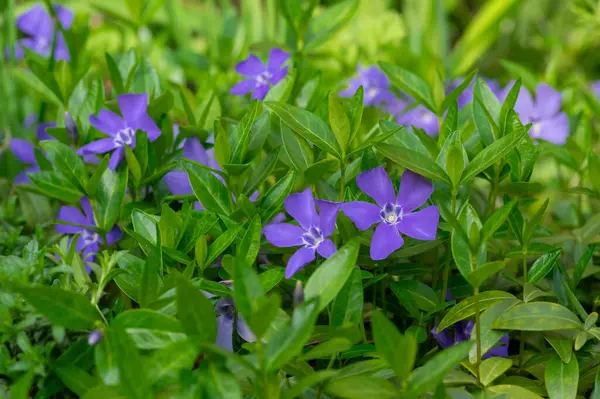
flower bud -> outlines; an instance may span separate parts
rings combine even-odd
[[[103,334],[102,330],[98,329],[97,329],[93,331],[88,335],[88,344],[89,346],[93,346],[97,344],[102,338]]]
[[[293,292],[293,302],[294,306],[298,306],[304,302],[304,291],[302,286],[302,282],[299,280],[296,281],[296,286]]]

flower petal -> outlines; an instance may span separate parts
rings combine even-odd
[[[87,219],[81,212],[78,208],[71,206],[62,206],[59,211],[57,218],[57,222],[63,221],[76,224],[83,225],[88,225]],[[55,230],[60,233],[65,234],[76,234],[84,228],[75,226],[60,224],[55,224]]]
[[[250,78],[242,81],[234,85],[230,90],[230,94],[239,96],[248,94],[254,90],[256,86],[256,80],[252,78]]]
[[[341,97],[352,97],[361,85],[361,84],[360,80],[356,78],[353,78],[348,81],[348,87],[342,90],[337,94]]]
[[[256,337],[247,324],[243,318],[242,315],[238,313],[236,329],[241,338],[248,342],[254,342],[256,341]]]
[[[119,131],[125,128],[125,121],[118,115],[111,111],[105,109],[101,109],[98,114],[97,118],[94,114],[90,115],[89,120],[91,125],[98,130],[111,136],[113,136]]]
[[[270,51],[267,65],[267,69],[272,73],[278,71],[285,62],[291,56],[286,52],[277,48],[275,48]]]
[[[453,345],[453,341],[449,331],[446,329],[440,332],[441,333],[436,333],[437,328],[437,324],[431,331],[431,333],[439,345],[443,348],[447,348]]]
[[[247,59],[240,62],[235,66],[235,70],[240,74],[253,77],[258,75],[266,70],[266,67],[262,61],[255,55],[251,54]]]
[[[310,263],[315,260],[315,249],[307,247],[302,247],[296,251],[289,260],[287,264],[285,274],[285,278],[288,279],[292,277],[296,273],[306,265]]]
[[[148,93],[143,93],[141,94],[126,94],[118,96],[118,101],[119,107],[127,125],[132,128],[144,131],[148,134],[149,141],[154,141],[160,134],[160,130],[154,121],[150,117],[147,112],[148,104]]]
[[[325,239],[317,248],[317,252],[324,258],[328,258],[333,255],[336,251],[337,250],[333,242],[329,239]]]
[[[96,224],[94,218],[93,210],[90,201],[87,197],[82,197],[80,201],[81,208],[83,209],[86,220],[88,225],[94,225]]]
[[[561,93],[545,83],[537,85],[536,92],[536,117],[539,119],[547,119],[553,117],[560,111],[562,100]]]
[[[390,225],[386,223],[380,223],[377,227],[371,241],[370,255],[373,260],[382,260],[387,258],[391,254],[402,246],[405,243],[397,229],[394,225]]]
[[[319,210],[319,226],[325,238],[334,233],[337,214],[339,210],[342,205],[342,202],[334,202],[323,200],[317,199],[316,203]]]
[[[396,203],[402,207],[405,214],[413,211],[425,203],[429,198],[433,192],[434,188],[433,184],[422,176],[410,170],[407,170],[403,173]]]
[[[423,240],[434,240],[436,236],[439,219],[439,213],[436,206],[429,206],[419,211],[411,213],[405,214],[402,220],[396,224],[397,229],[402,233],[412,238]]]
[[[70,54],[65,40],[62,33],[59,32],[57,36],[57,40],[55,53],[55,57],[57,60],[70,61]]]
[[[16,27],[22,32],[32,36],[43,36],[50,41],[52,38],[53,23],[51,17],[43,6],[36,4],[27,11],[16,18]]]
[[[200,141],[197,137],[191,137],[186,139],[184,144],[183,153],[184,158],[198,162],[208,166],[210,159],[207,152]]]
[[[372,226],[372,225],[381,221],[380,213],[381,209],[380,207],[374,204],[360,201],[356,201],[343,204],[341,208],[342,212],[353,221],[356,226],[361,230],[366,230]]]
[[[233,339],[233,332],[234,318],[231,316],[218,316],[217,319],[217,331],[216,344],[224,349],[232,352],[233,350],[232,337]]]
[[[285,210],[296,220],[297,220],[304,230],[308,230],[312,226],[318,226],[319,220],[316,211],[313,196],[310,187],[301,192],[292,194],[287,197],[284,202]]]
[[[80,148],[77,152],[80,155],[87,155],[92,154],[105,153],[110,151],[116,148],[113,138],[104,138],[106,139],[101,139],[90,143]]]
[[[521,120],[524,124],[531,122],[535,116],[535,112],[534,103],[531,94],[527,88],[521,87],[517,100],[515,104],[514,110],[518,113]]]
[[[386,171],[382,166],[366,171],[357,176],[357,184],[360,189],[369,196],[374,199],[379,206],[382,207],[387,203],[394,203],[395,199],[395,194],[393,185]]]
[[[263,233],[271,244],[278,247],[290,247],[303,245],[302,235],[304,234],[304,230],[298,226],[286,223],[267,224],[263,228]]]
[[[269,85],[264,85],[256,88],[253,92],[251,97],[252,99],[263,100],[266,96],[270,89]]]
[[[112,154],[109,161],[109,167],[111,170],[115,170],[118,166],[124,156],[124,151],[123,147],[118,147]]]
[[[562,145],[566,143],[567,138],[569,135],[569,123],[567,115],[563,112],[562,112],[552,118],[541,121],[534,125],[530,131],[530,136],[533,138],[539,138],[558,145]]]
[[[272,77],[271,78],[271,84],[274,86],[278,84],[287,74],[288,70],[288,67],[286,67],[274,73]]]
[[[48,123],[43,123],[39,124],[36,128],[36,135],[39,141],[40,140],[55,140],[55,138],[47,133],[47,128],[57,127],[56,122],[46,122]]]
[[[74,15],[73,11],[63,6],[58,5],[54,5],[53,7],[56,13],[56,15],[59,21],[61,26],[66,30],[70,29],[72,25],[74,19]]]
[[[123,232],[119,227],[115,225],[111,230],[111,231],[107,233],[106,237],[108,245],[112,245],[118,241],[123,237]]]
[[[193,191],[189,179],[187,172],[179,171],[172,171],[167,173],[164,177],[164,179],[170,191],[173,195],[184,195],[193,194]]]
[[[27,140],[15,138],[11,140],[11,150],[17,159],[22,162],[28,164],[37,164],[35,156],[34,147],[32,143]]]

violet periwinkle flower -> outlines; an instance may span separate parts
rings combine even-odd
[[[246,59],[238,63],[235,68],[236,72],[249,78],[236,84],[230,89],[230,93],[234,95],[244,95],[252,92],[252,99],[263,100],[269,91],[271,87],[276,85],[287,75],[288,67],[281,68],[289,57],[289,54],[280,49],[275,48],[270,51],[268,60],[266,66],[256,55],[252,54]]]
[[[364,91],[364,106],[375,106],[393,102],[395,98],[393,94],[390,90],[390,81],[384,72],[376,66],[370,66],[366,68],[358,66],[357,77],[348,80],[349,87],[343,90],[339,94],[340,97],[352,97],[360,86],[362,86]]]
[[[432,335],[441,347],[445,349],[470,339],[475,323],[472,321],[463,320],[453,324],[454,333],[454,337],[447,328],[439,333],[436,333],[437,325],[431,331]],[[486,352],[482,358],[485,359],[492,357],[508,357],[509,334],[506,334],[500,339],[499,344]]]
[[[93,331],[88,335],[88,345],[90,346],[94,346],[99,343],[102,338],[103,338],[103,334],[102,330],[98,329],[97,329]]]
[[[323,258],[328,258],[336,252],[335,244],[328,238],[334,232],[337,214],[341,203],[316,199],[316,203],[319,209],[319,214],[316,213],[314,198],[309,187],[303,192],[292,194],[285,199],[284,204],[285,209],[301,226],[285,223],[274,223],[264,226],[263,232],[270,243],[278,247],[290,247],[301,246],[288,261],[285,273],[287,280],[306,265],[315,260],[317,251]]]
[[[15,157],[21,162],[28,165],[26,169],[17,175],[14,182],[17,184],[26,184],[30,183],[30,180],[26,173],[37,172],[40,170],[35,155],[35,151],[34,144],[28,140],[16,138],[12,138],[10,148]],[[46,132],[46,128],[51,127],[55,127],[56,123],[52,122],[48,122],[37,125],[36,134],[38,140],[53,140],[55,139]],[[25,125],[32,121],[26,119]]]
[[[342,206],[342,210],[354,223],[360,230],[367,230],[374,224],[378,224],[373,235],[370,250],[370,255],[373,260],[383,260],[403,245],[404,241],[400,233],[419,240],[435,240],[439,218],[439,214],[436,206],[429,206],[416,212],[412,212],[427,202],[433,191],[433,184],[421,176],[407,169],[402,176],[398,194],[396,198],[394,187],[386,171],[381,167],[376,168],[362,173],[356,179],[358,187],[366,194],[375,200],[376,204],[359,201],[346,203]]]
[[[398,124],[408,126],[414,126],[422,129],[430,136],[438,136],[440,127],[437,115],[422,105],[418,105],[397,116],[396,121]]]
[[[233,343],[232,345],[234,322],[236,314],[235,304],[232,298],[222,298],[216,305],[215,309],[217,316],[217,340],[216,344],[229,351],[233,351]],[[248,342],[255,342],[256,338],[240,314],[237,314],[237,321],[235,325],[238,335],[244,340]]]
[[[537,85],[535,96],[535,102],[527,88],[521,87],[514,109],[518,114],[521,120],[524,124],[531,123],[533,124],[529,132],[530,137],[547,141],[559,145],[565,144],[567,138],[569,134],[569,122],[566,113],[560,111],[562,103],[561,93],[544,83]],[[504,97],[506,96],[511,85],[505,90]]]
[[[84,261],[95,261],[95,254],[99,252],[100,246],[103,242],[102,237],[95,231],[96,225],[94,218],[92,207],[88,198],[82,196],[80,203],[83,213],[78,208],[71,206],[63,206],[60,208],[55,227],[56,231],[63,234],[75,234],[80,233],[76,248],[78,252],[82,252]],[[119,227],[115,225],[106,235],[107,244],[112,245],[122,237],[123,233]],[[60,221],[71,223],[75,225],[60,224]]]
[[[90,143],[82,147],[78,151],[78,155],[102,154],[113,151],[109,163],[110,169],[116,169],[119,164],[124,157],[125,151],[125,145],[135,149],[136,137],[136,131],[139,130],[146,132],[149,141],[154,141],[160,136],[161,132],[157,125],[148,114],[147,110],[148,104],[148,93],[141,94],[125,94],[118,96],[117,100],[122,117],[106,109],[99,110],[98,117],[94,115],[90,115],[89,119],[92,126],[111,137],[101,139]]]
[[[21,15],[16,20],[16,27],[28,37],[19,40],[15,48],[15,56],[19,59],[24,56],[23,46],[45,57],[49,57],[51,54],[55,31],[55,21],[42,5],[37,4]],[[67,30],[71,27],[74,17],[73,11],[59,5],[53,5],[58,20],[63,29]],[[55,59],[69,61],[70,57],[69,51],[64,38],[62,32],[58,32],[56,38]]]

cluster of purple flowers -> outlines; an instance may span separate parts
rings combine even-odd
[[[290,278],[307,264],[315,260],[316,252],[326,259],[335,253],[336,248],[332,240],[328,238],[334,232],[337,213],[340,209],[361,230],[368,230],[372,225],[377,224],[371,243],[370,255],[373,260],[384,260],[405,243],[400,233],[419,240],[434,240],[436,236],[439,214],[436,206],[429,206],[417,212],[413,212],[427,201],[433,192],[433,184],[410,170],[404,172],[397,197],[393,184],[382,166],[362,173],[357,177],[357,184],[361,191],[374,200],[376,204],[360,201],[346,203],[325,201],[317,199],[316,204],[319,210],[317,214],[313,197],[310,189],[289,196],[284,203],[285,210],[300,224],[276,223],[265,226],[263,232],[270,243],[278,247],[300,247],[289,260],[286,267],[286,278]]]
[[[390,82],[385,73],[375,66],[366,67],[358,66],[358,76],[349,80],[347,89],[342,90],[339,95],[343,97],[350,97],[355,93],[359,86],[363,86],[365,94],[364,101],[365,106],[377,106],[396,117],[396,122],[401,125],[412,126],[423,129],[429,136],[437,136],[439,132],[440,122],[437,115],[422,105],[416,105],[411,101],[397,97],[391,90]],[[515,107],[523,123],[533,123],[529,136],[535,139],[541,139],[559,145],[565,144],[568,134],[568,119],[566,113],[560,111],[562,104],[562,98],[560,92],[543,83],[536,88],[536,97],[535,102],[528,89],[521,87]],[[461,94],[457,99],[458,107],[462,109],[473,101],[474,83],[471,83]],[[495,81],[486,79],[486,83],[499,100],[503,102],[513,84],[503,89]],[[446,89],[447,94],[461,84],[462,80],[458,79],[451,82]],[[591,88],[596,90],[600,99],[600,84]]]

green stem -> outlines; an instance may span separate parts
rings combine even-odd
[[[491,183],[491,188],[490,193],[487,200],[484,212],[484,218],[487,218],[488,215],[493,213],[495,209],[495,205],[497,193],[498,182],[499,178],[499,174],[495,165],[494,167],[494,177]]]
[[[451,249],[449,244],[446,248],[447,254],[447,259],[444,266],[443,273],[443,278],[441,296],[441,302],[445,301],[447,288],[448,284],[449,273],[451,258]],[[458,193],[453,190],[451,200],[451,209],[452,215],[456,215],[456,209],[457,195]]]
[[[346,171],[346,167],[345,162],[341,161],[340,162],[340,170],[341,174],[340,178],[339,199],[337,200],[342,201],[343,201],[345,196],[345,183],[346,177],[345,179]]]
[[[527,262],[527,246],[523,245],[522,251],[523,259],[522,263],[523,283],[523,287],[527,281],[528,277]],[[520,335],[519,358],[519,370],[521,370],[524,363],[524,352],[525,346],[524,335],[524,331],[521,331]]]
[[[476,350],[477,354],[476,367],[476,375],[479,382],[480,380],[480,368],[482,356],[481,341],[481,336],[480,331],[481,327],[480,320],[480,315],[479,292],[479,287],[474,287],[475,316],[476,328]]]

